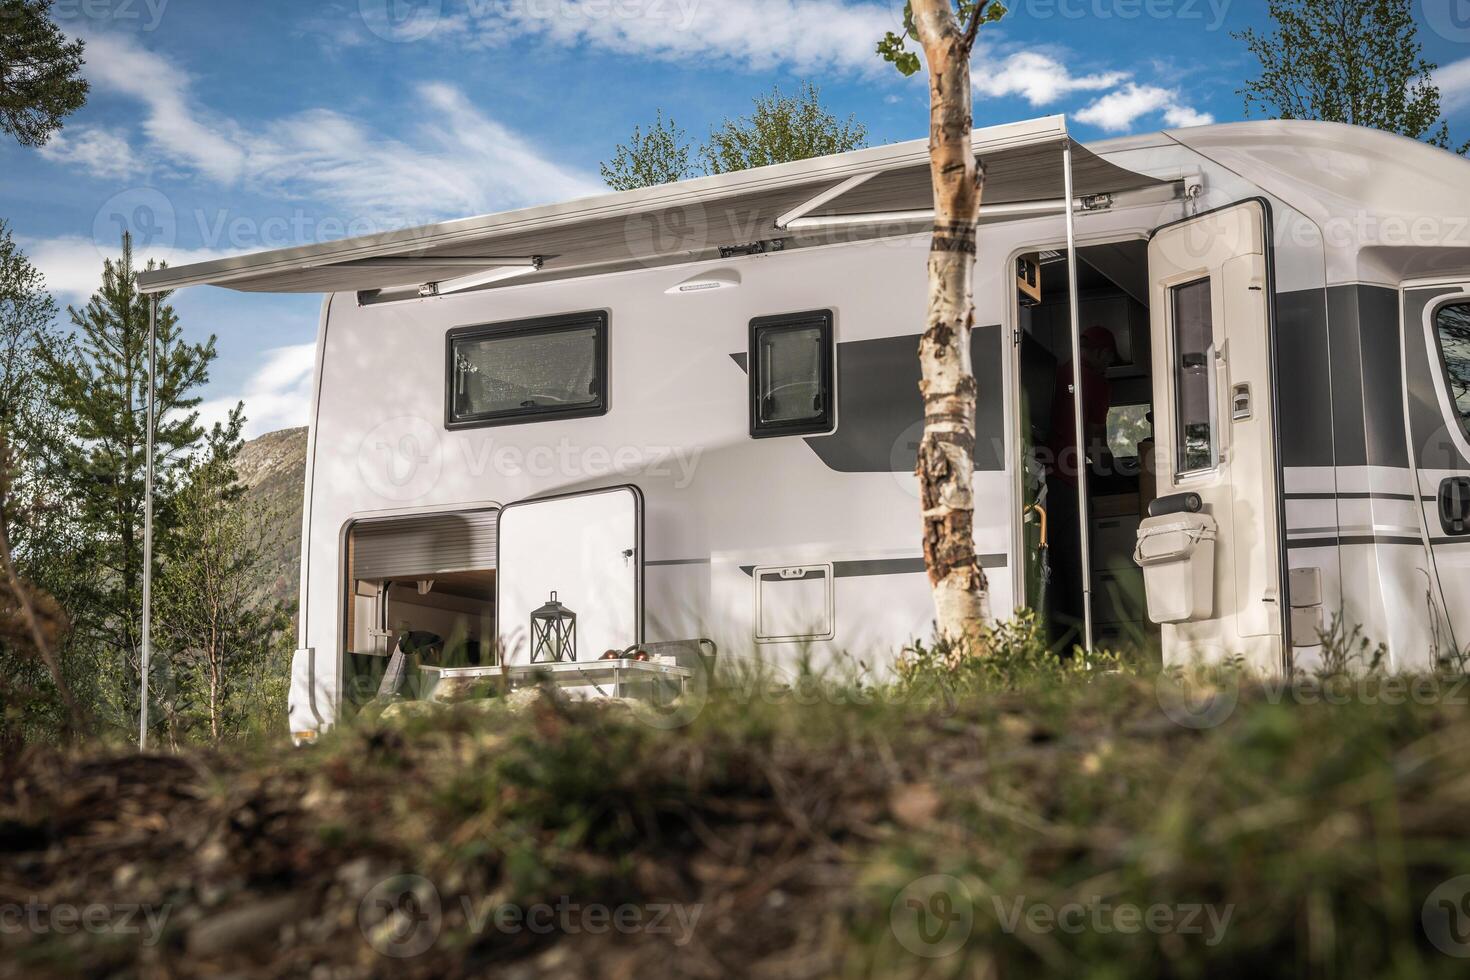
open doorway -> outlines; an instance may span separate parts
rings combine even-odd
[[[1067,257],[1063,251],[1042,251],[1021,257],[1018,264],[1018,329],[1023,448],[1027,604],[1041,612],[1054,650],[1069,651],[1084,642],[1083,576],[1091,579],[1094,644],[1150,656],[1158,647],[1158,629],[1148,622],[1141,570],[1132,561],[1138,526],[1155,496],[1147,242],[1136,240],[1078,248],[1079,313],[1082,338],[1084,441],[1078,448],[1074,420],[1073,364]],[[1087,515],[1078,513],[1077,481],[1085,481],[1089,502]],[[1084,569],[1081,540],[1084,521],[1090,536],[1090,560]]]
[[[402,648],[416,667],[486,666],[495,663],[498,510],[483,510],[360,522],[350,527],[346,535],[344,661],[349,701],[360,704],[373,697],[394,650]],[[413,696],[421,679],[416,669],[407,677],[407,694]]]

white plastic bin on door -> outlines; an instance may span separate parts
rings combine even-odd
[[[1204,620],[1213,617],[1216,523],[1210,515],[1199,513],[1176,513],[1147,518],[1140,524],[1134,561],[1143,569],[1149,619],[1157,624]]]

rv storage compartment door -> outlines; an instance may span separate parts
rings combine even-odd
[[[1140,524],[1134,560],[1143,569],[1149,618],[1158,624],[1205,620],[1213,615],[1216,524],[1210,515],[1195,513],[1180,513],[1147,518]]]
[[[642,640],[641,579],[641,495],[635,487],[627,486],[523,502],[505,506],[500,517],[498,568],[498,622],[504,664],[530,664],[530,617],[556,592],[558,601],[576,616],[576,660],[594,661],[609,649],[621,650]]]

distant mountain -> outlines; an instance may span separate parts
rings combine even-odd
[[[268,433],[246,443],[238,459],[237,468],[241,481],[247,489],[247,500],[261,508],[267,522],[276,560],[269,563],[268,572],[261,582],[262,591],[268,591],[280,598],[295,602],[299,596],[301,530],[308,429],[304,427]]]

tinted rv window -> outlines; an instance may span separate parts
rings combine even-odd
[[[1209,279],[1203,279],[1172,289],[1176,440],[1176,472],[1185,473],[1213,468],[1216,459],[1213,322]]]
[[[599,312],[452,330],[448,337],[448,371],[447,426],[452,427],[496,425],[603,414],[606,410],[607,314]]]
[[[1458,303],[1440,308],[1435,319],[1449,394],[1463,431],[1470,435],[1470,303]]]
[[[751,400],[751,432],[754,437],[822,433],[832,429],[833,407],[833,341],[830,311],[752,320],[749,357]]]

